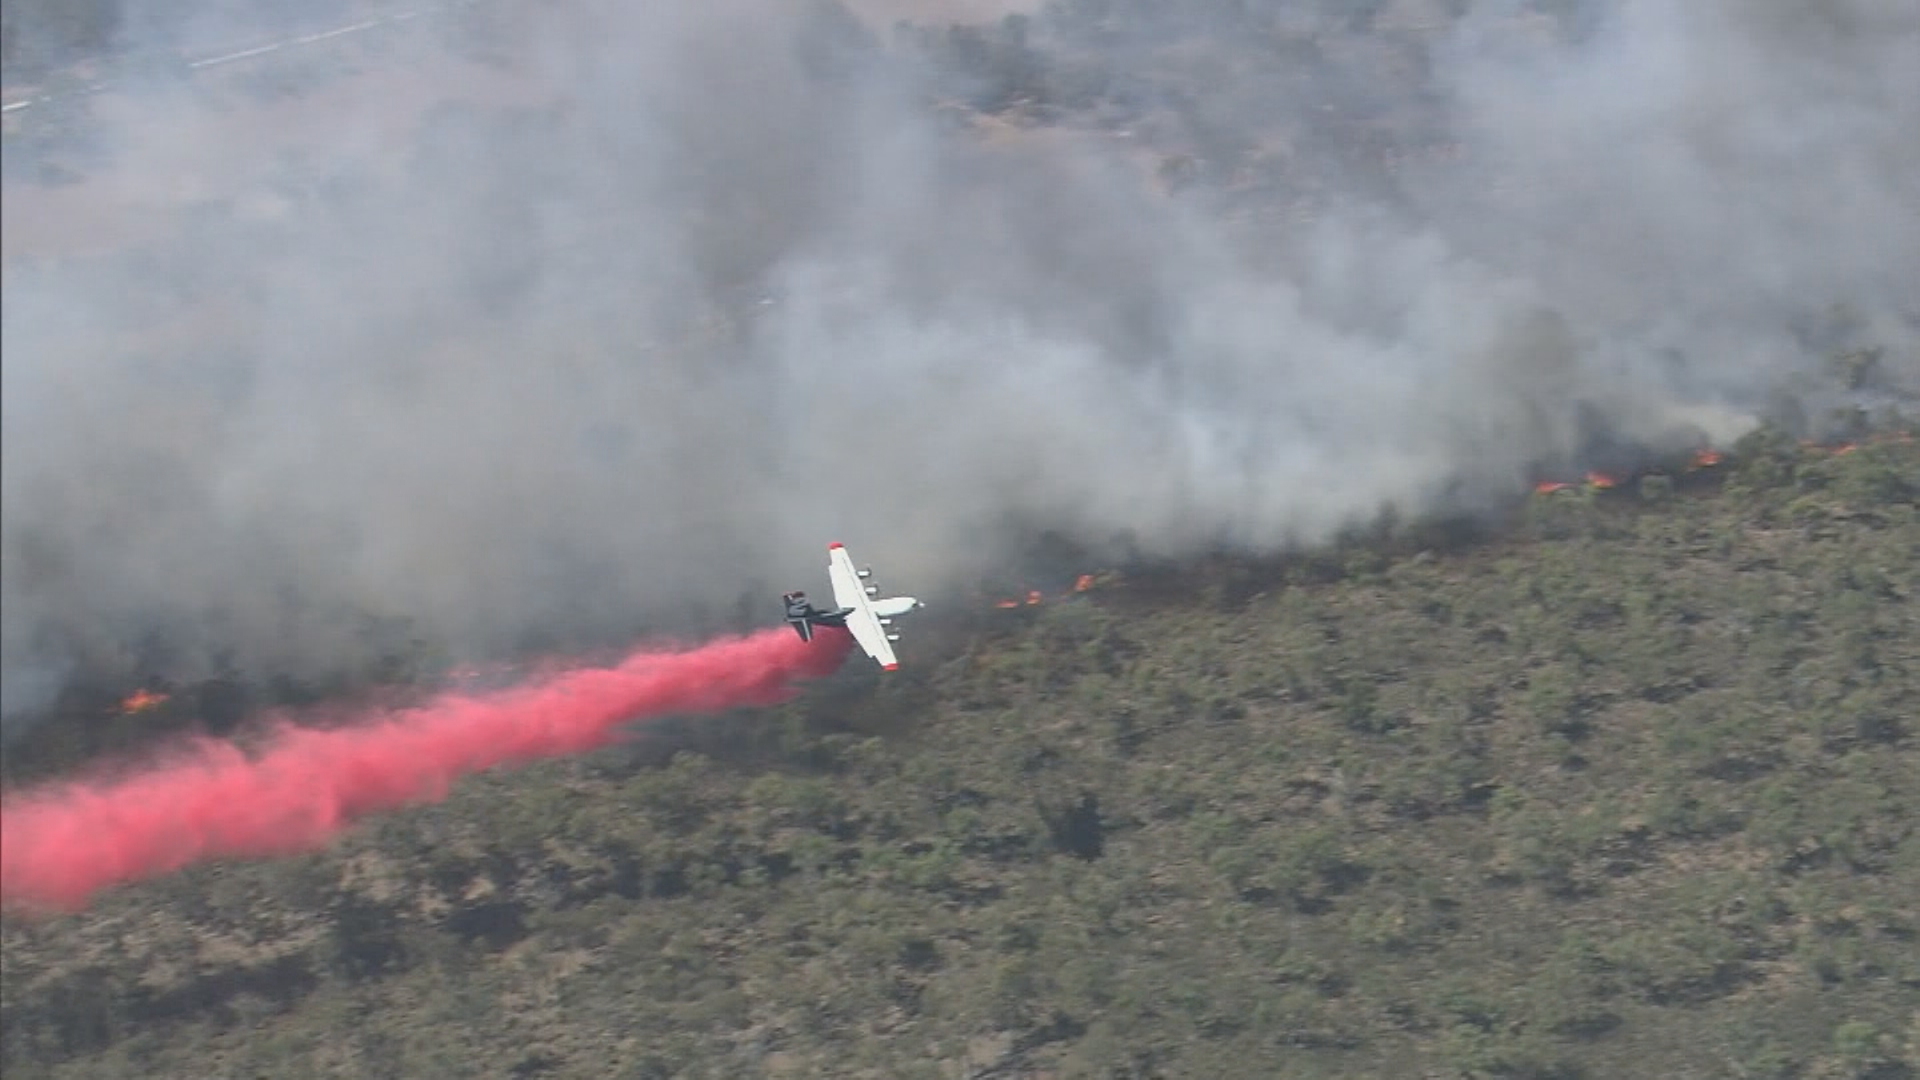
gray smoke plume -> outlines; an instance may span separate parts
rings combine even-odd
[[[1878,386],[1914,379],[1920,312],[1920,10],[1904,0],[1562,3],[1220,4],[1196,0],[1076,1],[954,33],[936,6],[733,0],[644,5],[586,2],[493,6],[93,98],[67,186],[7,181],[4,327],[4,704],[10,732],[74,677],[331,672],[412,639],[456,657],[617,638],[643,627],[708,626],[784,587],[824,588],[823,544],[842,539],[890,585],[928,596],[963,586],[1034,530],[1155,555],[1319,543],[1377,516],[1470,508],[1520,491],[1540,467],[1732,440],[1832,351],[1882,345]]]

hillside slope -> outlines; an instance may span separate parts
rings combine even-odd
[[[82,917],[5,924],[3,1063],[8,1077],[715,1077],[1582,1076],[1911,1077],[1920,1047],[1920,921],[1920,748],[1920,447],[1895,437],[1838,454],[1750,439],[1720,487],[1692,492],[1655,478],[1618,493],[1573,492],[1537,499],[1517,533],[1459,551],[1397,555],[1361,549],[1309,563],[1212,571],[1169,595],[1120,584],[921,644],[918,670],[878,688],[864,670],[776,714],[719,718],[643,735],[631,750],[484,778],[437,807],[377,820],[331,853],[284,862],[205,868],[113,895]]]

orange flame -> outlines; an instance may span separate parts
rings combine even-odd
[[[141,689],[128,696],[121,704],[121,713],[132,714],[156,707],[170,699],[167,694]]]
[[[1000,609],[1016,609],[1026,606],[1035,606],[1042,605],[1046,598],[1042,590],[1029,589],[1022,598],[1009,598],[996,601],[993,606]],[[1071,591],[1076,594],[1090,591],[1097,586],[1096,574],[1084,573],[1077,576]]]
[[[1852,453],[1865,445],[1891,442],[1909,444],[1915,441],[1915,431],[1903,429],[1870,435],[1854,441],[1825,443],[1811,439],[1797,440],[1802,452],[1809,455],[1838,457]],[[1720,450],[1704,447],[1695,450],[1686,469],[1690,471],[1722,465],[1728,460],[1726,454]],[[1588,490],[1599,491],[1615,489],[1624,481],[1618,476],[1597,471],[1588,471],[1583,478]],[[1533,484],[1532,491],[1535,496],[1544,496],[1568,490],[1576,484],[1557,480],[1542,480]]]

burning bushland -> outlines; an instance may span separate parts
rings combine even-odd
[[[1768,415],[1815,439],[1828,407],[1909,402],[1915,386],[1916,190],[1920,113],[1903,89],[1920,31],[1900,5],[1853,0],[1811,14],[1790,3],[1628,4],[1561,17],[1314,5],[1065,4],[982,27],[870,25],[836,5],[733,1],[663,7],[594,2],[438,16],[390,36],[342,35],[299,55],[310,86],[266,93],[236,63],[174,78],[145,69],[90,97],[77,182],[53,190],[9,180],[6,234],[46,244],[6,267],[0,657],[9,738],[96,689],[95,716],[138,687],[230,685],[317,696],[422,669],[619,646],[648,631],[731,629],[803,573],[822,536],[842,536],[928,596],[1057,594],[1108,566],[1323,549],[1380,523],[1494,514],[1539,483],[1627,477],[1665,456],[1724,451]],[[989,582],[1025,544],[1051,533],[1087,552],[1060,580]],[[117,721],[158,726],[176,714],[163,705]],[[465,47],[484,13],[486,58]]]

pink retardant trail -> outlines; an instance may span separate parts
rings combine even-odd
[[[378,811],[443,799],[458,778],[491,768],[591,750],[614,741],[622,724],[650,716],[774,704],[791,696],[797,680],[830,674],[849,653],[851,638],[843,631],[823,628],[809,645],[782,627],[674,653],[639,653],[610,668],[574,671],[531,685],[479,696],[447,696],[416,708],[382,714],[358,725],[328,729],[286,727],[254,758],[231,744],[209,740],[192,746],[182,760],[109,783],[66,783],[8,798],[0,810],[0,906],[75,910],[109,886],[150,878],[210,859],[294,854],[322,847],[360,817]]]

